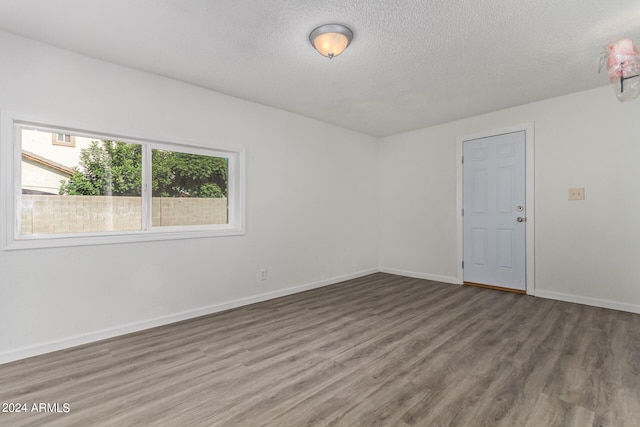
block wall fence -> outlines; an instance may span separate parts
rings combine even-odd
[[[21,195],[21,226],[23,235],[110,231],[141,230],[141,197],[111,196],[28,195]],[[227,224],[227,198],[169,198],[153,197],[152,202],[152,226],[169,226],[215,224]]]

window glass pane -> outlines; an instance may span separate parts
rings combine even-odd
[[[164,150],[152,149],[152,226],[174,226],[220,224],[227,224],[228,159],[226,158]]]
[[[79,136],[75,135],[75,147],[55,145],[52,133],[40,130],[21,128],[21,135],[21,205],[19,211],[22,235],[41,234],[59,234],[92,232],[141,230],[142,220],[141,183],[142,177],[141,145]],[[71,141],[71,134],[57,134],[58,138]]]

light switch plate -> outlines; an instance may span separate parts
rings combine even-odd
[[[584,188],[570,188],[568,191],[568,201],[584,200],[585,198],[585,193]]]

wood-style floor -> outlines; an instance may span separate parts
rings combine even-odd
[[[0,366],[0,402],[39,403],[69,403],[69,413],[0,413],[0,426],[293,426],[316,425],[349,426],[640,426],[640,315],[477,288],[456,286],[380,273],[328,287]]]

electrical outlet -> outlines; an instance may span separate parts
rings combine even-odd
[[[268,270],[266,269],[261,269],[257,271],[257,276],[256,274],[257,281],[266,281],[268,277]]]
[[[584,188],[570,188],[568,191],[568,201],[584,200],[585,198],[585,193]]]

